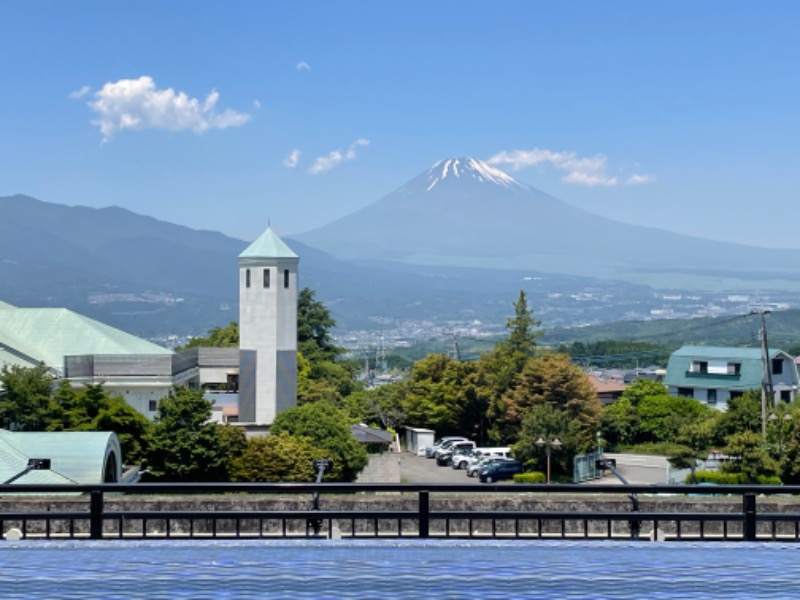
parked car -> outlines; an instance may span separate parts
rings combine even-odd
[[[466,470],[470,464],[478,460],[483,455],[479,449],[473,449],[454,453],[451,462],[452,468],[456,470]]]
[[[512,479],[514,475],[523,472],[522,464],[518,461],[514,460],[499,460],[488,463],[479,473],[480,481],[486,483],[492,483],[498,481]]]
[[[493,462],[509,460],[501,457],[483,456],[476,461],[470,464],[467,468],[466,473],[468,477],[474,477],[478,476],[481,470],[490,463]]]
[[[466,441],[467,438],[459,436],[448,436],[440,439],[435,442],[434,445],[426,447],[425,454],[426,458],[435,458],[436,452],[443,445],[452,441]]]
[[[452,457],[458,453],[474,450],[475,443],[470,441],[456,441],[458,442],[453,442],[447,447],[444,446],[437,451],[436,456],[437,465],[442,466],[451,465]]]
[[[461,457],[456,462],[455,455],[451,466],[455,469],[459,469],[469,471],[469,467],[473,465],[482,459],[487,457],[506,458],[511,458],[511,448],[507,447],[486,447],[482,448],[476,448],[471,452]]]
[[[435,457],[438,458],[441,454],[448,453],[452,454],[453,451],[457,448],[475,448],[475,443],[465,439],[459,440],[450,440],[444,443],[437,449],[435,453]]]

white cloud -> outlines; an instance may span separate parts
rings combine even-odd
[[[254,101],[253,99],[253,105],[256,109],[260,109],[262,106],[261,102],[259,100],[255,99]]]
[[[349,146],[349,147],[344,153],[339,150],[335,150],[324,156],[318,157],[309,169],[309,173],[316,175],[331,169],[343,162],[353,160],[357,157],[355,148],[369,145],[369,140],[363,138],[359,138]]]
[[[284,158],[283,163],[287,168],[293,168],[297,167],[301,153],[300,149],[293,149],[291,153],[288,156]]]
[[[542,149],[534,149],[529,151],[519,150],[509,152],[503,151],[491,157],[487,162],[493,165],[510,165],[513,171],[526,167],[547,164],[566,173],[561,181],[592,187],[601,185],[614,187],[618,182],[618,177],[607,174],[607,157],[601,154],[590,157],[581,157],[571,151],[553,151]]]
[[[633,174],[626,180],[625,185],[635,185],[646,184],[654,182],[656,178],[655,176],[647,174]]]
[[[143,76],[137,79],[123,79],[116,82],[108,82],[94,94],[94,100],[89,103],[90,108],[98,114],[98,118],[92,121],[100,130],[103,135],[103,141],[107,142],[116,133],[123,130],[160,129],[172,131],[190,130],[199,133],[212,129],[223,129],[240,126],[249,121],[250,115],[227,109],[221,112],[216,112],[216,105],[220,95],[215,89],[202,101],[196,98],[191,98],[184,92],[176,92],[171,88],[157,90],[154,80],[148,76]]]
[[[69,99],[79,99],[85,96],[91,91],[91,87],[88,85],[84,85],[78,90],[71,92],[68,96]]]
[[[310,71],[311,69],[310,65],[306,62],[305,61],[301,61],[296,65],[296,69],[299,71]]]

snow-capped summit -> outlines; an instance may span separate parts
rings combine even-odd
[[[434,164],[425,175],[427,186],[426,190],[430,191],[439,183],[448,178],[471,178],[481,183],[492,183],[505,187],[516,187],[527,190],[530,187],[519,182],[507,174],[478,159],[468,157],[466,158],[453,158],[441,160]]]
[[[395,191],[366,206],[323,227],[298,235],[295,239],[339,257],[433,265],[531,269],[566,274],[635,278],[650,272],[655,281],[674,268],[679,276],[698,268],[698,256],[703,258],[702,277],[710,276],[714,269],[760,271],[765,256],[776,270],[777,261],[793,261],[783,250],[764,250],[760,255],[751,248],[693,238],[656,229],[625,224],[582,209],[518,181],[493,166],[474,158],[449,158],[440,161]]]

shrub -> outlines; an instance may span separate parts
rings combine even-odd
[[[697,471],[695,474],[696,483],[710,483],[720,485],[742,485],[747,484],[770,485],[781,485],[780,479],[776,476],[769,476],[759,475],[756,481],[750,481],[744,473],[727,473],[712,471]],[[691,475],[687,475],[685,483],[691,483]]]
[[[540,472],[526,472],[513,475],[513,482],[523,484],[546,483],[546,477],[544,473]]]

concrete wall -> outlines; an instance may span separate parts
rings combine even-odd
[[[382,454],[371,454],[367,465],[363,471],[358,475],[357,483],[401,483],[400,453],[386,452]]]

